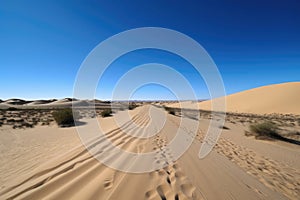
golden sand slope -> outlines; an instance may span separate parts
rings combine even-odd
[[[300,82],[291,82],[289,83],[277,84],[265,86],[244,91],[227,96],[226,97],[226,111],[229,112],[250,113],[261,114],[282,113],[283,114],[300,114]],[[211,110],[211,100],[198,103],[199,108],[205,110]],[[179,103],[168,105],[171,107],[179,107]]]
[[[201,119],[201,127],[197,132],[195,140],[191,146],[179,160],[173,162],[174,150],[166,146],[174,136],[181,122],[179,116],[167,115],[165,126],[155,136],[144,139],[133,137],[123,132],[124,128],[134,122],[146,128],[148,124],[167,114],[164,110],[147,105],[132,110],[132,119],[119,128],[112,118],[100,118],[99,122],[103,125],[103,131],[107,134],[95,138],[88,145],[90,149],[96,149],[98,155],[104,155],[116,162],[121,158],[113,154],[111,146],[103,145],[104,137],[108,138],[112,143],[121,148],[133,152],[143,152],[156,151],[155,162],[167,162],[167,166],[162,169],[147,173],[140,174],[124,173],[110,168],[100,163],[81,145],[62,155],[58,154],[56,158],[36,168],[23,169],[23,171],[15,171],[13,165],[3,173],[10,173],[10,180],[0,190],[0,199],[107,199],[142,199],[149,200],[204,199],[296,199],[300,194],[298,187],[300,174],[299,149],[291,145],[284,147],[263,143],[245,138],[243,134],[243,127],[233,124],[226,124],[230,129],[223,134],[217,146],[209,156],[202,160],[198,159],[198,153],[210,121]],[[195,120],[187,119],[188,123],[181,126],[182,134],[191,134],[190,130],[193,123],[199,123]],[[4,146],[3,152],[3,163],[9,162],[12,157],[6,155]],[[158,110],[151,120],[148,113],[150,108]],[[8,134],[0,132],[1,139],[15,133]],[[31,146],[32,142],[26,142],[24,137],[24,143]],[[59,136],[56,145],[61,145]],[[29,156],[25,161],[30,161]],[[40,148],[36,147],[36,153]],[[85,132],[89,134],[92,130]],[[28,154],[34,152],[29,150]],[[135,132],[136,128],[131,130]],[[44,139],[43,143],[48,140]]]

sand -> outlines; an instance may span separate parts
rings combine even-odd
[[[80,100],[72,98],[65,98],[63,99],[58,99],[60,100],[55,99],[41,100],[31,100],[29,101],[21,99],[10,99],[0,102],[0,109],[6,109],[12,107],[19,109],[43,109],[64,108],[68,108],[72,107],[72,105],[79,107],[86,107],[91,105],[95,105],[98,109],[104,108],[108,108],[110,105],[110,103],[98,100],[93,101],[91,100]]]
[[[263,141],[244,136],[244,131],[248,128],[243,124],[226,122],[227,130],[223,130],[218,143],[210,154],[201,161],[198,157],[199,150],[209,124],[209,119],[200,119],[200,126],[191,147],[177,160],[172,161],[173,150],[164,148],[174,136],[180,123],[180,117],[171,115],[162,109],[148,104],[129,111],[133,121],[126,124],[137,123],[147,129],[151,123],[155,128],[157,120],[166,117],[166,121],[162,130],[155,136],[143,139],[129,136],[115,123],[114,118],[122,116],[122,112],[117,112],[114,117],[98,118],[107,138],[114,144],[123,149],[134,152],[144,152],[157,151],[156,162],[168,162],[167,166],[156,171],[139,174],[126,173],[107,167],[94,158],[81,144],[75,128],[59,128],[54,125],[23,130],[15,130],[6,126],[0,127],[1,148],[0,171],[1,182],[0,199],[138,199],[259,199],[298,199],[300,192],[300,146],[277,141]],[[117,161],[119,156],[111,155],[111,148],[101,146],[104,137],[99,137],[90,142],[91,148],[101,147],[99,154],[104,153],[108,157]],[[155,116],[151,119],[148,114],[150,109],[157,109]],[[186,118],[190,126],[198,121]],[[188,135],[191,127],[187,125],[183,129]],[[91,123],[91,119],[85,118],[83,122]]]
[[[252,89],[226,96],[226,111],[229,112],[243,113],[262,114],[280,113],[281,114],[300,114],[300,82],[289,82],[291,83],[286,83],[270,85]],[[201,102],[198,105],[199,109],[207,110],[211,110],[211,105],[212,101],[212,100]],[[181,105],[181,107],[186,108],[190,108],[192,103],[190,102],[186,102]],[[180,107],[179,103],[176,103],[167,105],[170,107]]]

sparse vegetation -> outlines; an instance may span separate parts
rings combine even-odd
[[[245,135],[248,136],[255,136],[256,139],[274,139],[279,140],[290,143],[298,145],[300,145],[300,141],[297,139],[298,137],[299,132],[296,131],[288,133],[289,134],[284,134],[281,132],[278,131],[280,130],[279,128],[275,123],[269,122],[262,122],[264,123],[250,125],[250,132],[247,132],[246,130]],[[291,137],[295,137],[296,138],[291,138]]]
[[[7,111],[17,111],[18,109],[14,107],[11,107],[7,108]]]
[[[34,124],[26,122],[22,124],[22,127],[33,128],[34,126]]]
[[[168,113],[172,115],[175,115],[175,111],[173,110],[169,110]]]
[[[112,115],[112,110],[110,109],[106,109],[102,111],[101,114],[102,117],[108,117]]]
[[[174,115],[176,114],[175,109],[173,108],[168,107],[164,106],[163,106],[166,111],[168,111],[169,114]]]
[[[281,138],[281,137],[278,133],[278,127],[275,123],[269,122],[262,122],[264,123],[254,124],[250,125],[250,133],[256,137],[254,138],[261,139],[274,139]]]
[[[134,103],[130,103],[128,107],[129,110],[132,110],[136,108],[137,107],[139,107]]]
[[[56,110],[58,111],[53,112],[53,116],[57,124],[62,127],[67,126],[72,126],[76,123],[73,121],[79,119],[79,113],[76,113],[73,115],[72,109],[68,108],[69,109]]]

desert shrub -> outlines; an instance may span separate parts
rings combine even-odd
[[[170,113],[168,114],[175,115],[175,111],[172,109],[171,109],[167,112]]]
[[[167,111],[171,110],[171,108],[166,106],[163,106],[163,108]]]
[[[136,109],[134,108],[138,107],[135,103],[131,103],[130,105],[129,103],[128,109],[131,110]]]
[[[164,106],[163,107],[169,114],[174,115],[175,115],[175,109],[170,107]]]
[[[42,124],[42,126],[49,125],[51,124],[48,122],[42,122],[41,126]]]
[[[13,125],[12,129],[13,127],[13,129],[22,128],[18,125]]]
[[[110,109],[106,109],[104,110],[100,113],[102,117],[108,117],[112,115],[112,110]]]
[[[66,109],[58,110],[52,113],[53,117],[58,125],[61,126],[70,126],[74,125],[74,120],[77,120],[79,117],[79,113],[74,113],[74,116],[72,110],[73,109],[68,108]]]
[[[277,138],[281,136],[278,133],[278,129],[277,125],[271,122],[262,122],[264,123],[254,124],[250,125],[250,129],[251,133],[253,133],[256,138],[262,138],[260,139],[267,138]]]
[[[18,109],[14,107],[11,107],[7,108],[7,111],[17,111]]]
[[[175,113],[176,112],[172,111],[167,112],[172,115],[175,115]]]
[[[25,122],[21,125],[28,128],[33,128],[34,126],[34,124],[32,123]]]

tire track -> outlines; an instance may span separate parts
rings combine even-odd
[[[89,154],[86,149],[79,147],[72,150],[72,155],[76,151],[75,155],[59,164],[54,166],[38,172],[18,184],[13,186],[6,189],[0,193],[1,196],[8,195],[7,199],[13,199],[23,195],[39,188],[43,188],[44,192],[49,187],[48,193],[55,190],[64,190],[67,188],[72,188],[79,184],[80,186],[82,182],[88,183],[94,173],[99,170],[99,162],[94,159],[94,157]],[[130,150],[129,147],[135,147],[138,140],[123,133],[122,128],[124,127],[119,127],[108,132],[105,135],[97,137],[90,141],[87,148],[93,149],[97,147],[102,144],[105,140],[106,137],[115,143],[121,148]],[[109,152],[114,148],[108,145],[109,146],[104,146],[96,152],[99,154],[105,153],[108,154],[108,160],[109,158]],[[113,178],[105,179],[103,184],[105,189],[110,189],[113,184]],[[69,183],[65,186],[63,185],[70,181],[68,177],[73,177],[73,174],[80,174],[82,175],[77,177],[78,181],[73,182]],[[134,118],[134,120],[140,120],[141,122],[141,115],[137,114]],[[127,122],[122,126],[128,126],[131,122]],[[9,195],[13,191],[17,191],[13,195]],[[102,170],[105,170],[106,167],[102,165]],[[113,173],[111,177],[115,177]],[[84,168],[86,171],[82,172]],[[117,160],[117,157],[113,158]],[[25,184],[27,186],[23,188]],[[64,177],[63,179],[59,177]],[[145,124],[144,120],[142,120]]]

